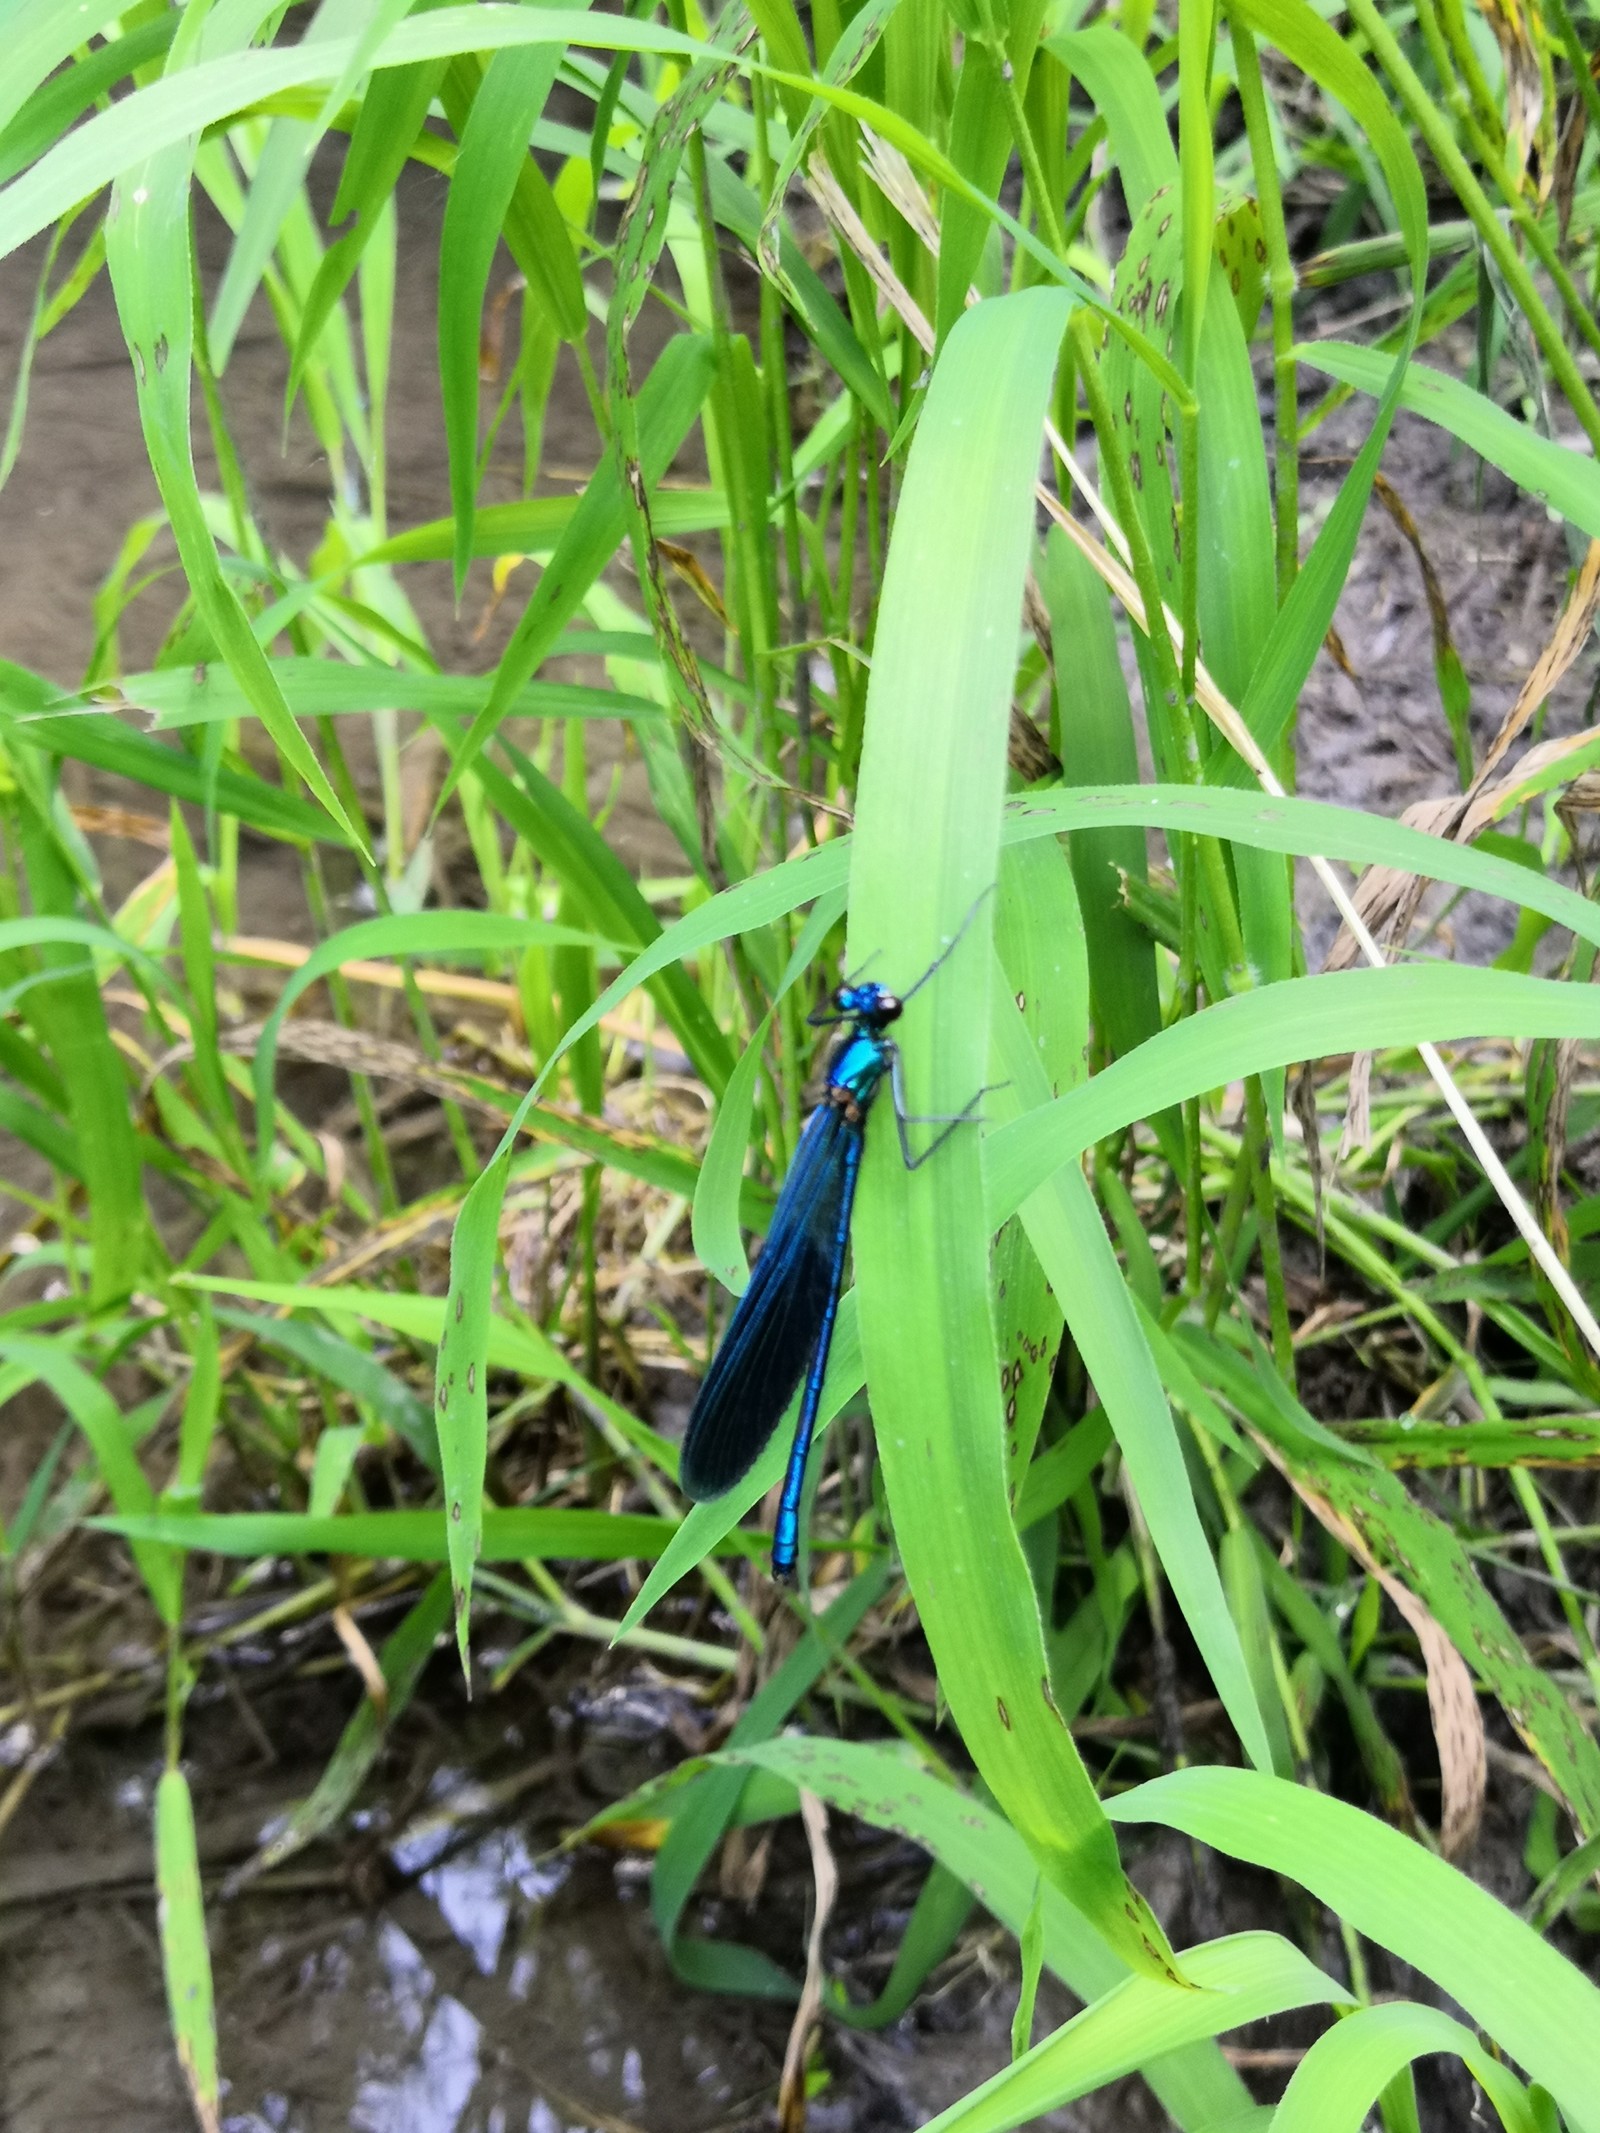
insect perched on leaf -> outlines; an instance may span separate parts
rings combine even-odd
[[[680,1468],[683,1490],[692,1500],[711,1500],[734,1488],[760,1456],[804,1376],[804,1391],[775,1524],[772,1554],[773,1575],[786,1579],[793,1572],[799,1549],[801,1499],[841,1291],[867,1116],[884,1079],[890,1084],[903,1161],[909,1171],[929,1160],[961,1122],[972,1119],[983,1090],[954,1116],[911,1118],[905,1108],[898,1047],[886,1033],[911,999],[953,953],[977,908],[976,903],[944,950],[904,995],[875,982],[846,982],[832,993],[829,1006],[810,1015],[812,1025],[840,1027],[824,1072],[821,1100],[808,1118],[775,1208],[767,1239],[701,1386],[687,1429]],[[940,1124],[945,1129],[919,1154],[913,1154],[907,1129],[910,1124]]]

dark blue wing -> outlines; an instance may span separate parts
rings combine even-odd
[[[749,1285],[737,1303],[726,1334],[701,1385],[684,1442],[680,1473],[682,1489],[693,1500],[708,1500],[726,1493],[750,1470],[784,1413],[814,1350],[831,1292],[841,1277],[847,1193],[853,1169],[845,1160],[848,1145],[861,1136],[862,1126],[836,1105],[824,1103],[808,1119]]]

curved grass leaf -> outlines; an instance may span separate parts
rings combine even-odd
[[[444,71],[444,59],[433,57],[384,68],[373,75],[361,100],[330,220],[350,224],[324,252],[303,306],[290,359],[285,410],[293,406],[318,341],[384,215],[416,139],[422,131]]]
[[[1388,864],[1434,879],[1494,894],[1550,917],[1584,939],[1600,945],[1600,910],[1574,891],[1527,868],[1373,814],[1293,797],[1278,799],[1219,788],[1131,786],[1030,792],[1006,803],[1002,835],[1007,844],[1070,831],[1131,826],[1215,835],[1268,851],[1342,859],[1354,864]],[[666,928],[626,967],[560,1042],[558,1056],[640,985],[700,949],[767,924],[845,882],[850,864],[851,841],[841,838],[723,891]]]
[[[1131,1976],[1015,2062],[926,2123],[923,2133],[1004,2133],[1148,2064],[1162,2054],[1289,2010],[1347,2000],[1344,1990],[1276,1933],[1251,1932],[1205,1943],[1183,1951],[1184,1971],[1196,1990],[1184,1994],[1145,1976]]]
[[[1212,835],[1268,852],[1339,859],[1354,865],[1383,865],[1498,896],[1555,920],[1579,937],[1600,946],[1600,912],[1584,897],[1535,869],[1368,812],[1295,797],[1278,798],[1220,788],[1128,785],[1028,793],[1008,803],[1006,839],[1039,833],[1048,824],[1062,831],[1139,826]]]
[[[1040,1181],[1105,1136],[1170,1105],[1250,1074],[1353,1050],[1399,1049],[1463,1039],[1557,1037],[1600,1039],[1600,1002],[1588,987],[1485,969],[1428,964],[1348,971],[1294,979],[1226,1000],[1160,1033],[1085,1085],[997,1130],[985,1142],[988,1216],[995,1223],[1025,1203]]]
[[[382,1645],[377,1656],[389,1697],[383,1709],[365,1694],[346,1726],[317,1784],[230,1885],[282,1864],[335,1826],[350,1807],[360,1787],[384,1748],[392,1722],[405,1710],[450,1614],[450,1581],[442,1572],[431,1582]]]
[[[1344,1802],[1260,1773],[1214,1767],[1177,1772],[1144,1784],[1110,1803],[1108,1811],[1118,1824],[1159,1823],[1303,1884],[1353,1927],[1426,1974],[1555,2098],[1574,2133],[1594,2133],[1600,2122],[1595,2039],[1600,2038],[1600,1989],[1485,1890],[1412,1840]]]
[[[1420,2057],[1448,2053],[1464,2061],[1492,2102],[1506,2133],[1544,2133],[1524,2089],[1472,2032],[1437,2009],[1402,2002],[1360,2009],[1319,2037],[1296,2069],[1273,2118],[1274,2133],[1358,2133],[1389,2081]]]
[[[975,1894],[995,1918],[1020,1938],[1040,1896],[1044,1964],[1084,2001],[1099,2001],[1129,1979],[1128,1968],[1048,1878],[1041,1883],[1037,1861],[1014,1828],[988,1803],[958,1790],[896,1745],[791,1736],[736,1751],[738,1761],[788,1780],[874,1827],[896,1832],[920,1846]],[[1213,2045],[1193,2042],[1161,2057],[1146,2052],[1144,2072],[1150,2087],[1181,2126],[1212,2129],[1248,2107],[1248,2092]],[[1157,2000],[1191,2005],[1209,1996],[1157,1985]]]
[[[138,961],[165,988],[165,976],[132,946],[72,915],[80,900],[79,881],[46,809],[29,798],[22,806],[19,841],[28,893],[38,917],[0,920],[0,952],[33,945],[38,952],[27,975],[17,978],[6,1001],[21,997],[25,1016],[61,1081],[88,1203],[90,1305],[98,1308],[126,1296],[146,1270],[150,1234],[142,1187],[141,1151],[134,1130],[126,1066],[112,1036],[96,973],[85,948],[107,946],[118,960]],[[23,958],[6,956],[8,976],[20,968]]]
[[[260,1033],[253,1068],[257,1103],[258,1163],[263,1169],[270,1159],[278,1033],[294,1001],[317,979],[348,963],[367,957],[412,954],[477,956],[535,945],[609,946],[586,931],[539,919],[524,919],[501,913],[442,910],[390,915],[358,923],[321,942],[289,978]]]
[[[236,675],[284,761],[294,769],[337,825],[359,844],[363,841],[285,705],[236,593],[223,570],[199,491],[193,461],[189,408],[193,363],[193,264],[189,196],[197,134],[151,150],[122,175],[108,218],[107,259],[121,323],[133,361],[137,400],[149,459],[191,589],[214,642]],[[197,37],[180,33],[170,51],[167,80],[194,75]],[[0,218],[16,192],[37,178],[39,165],[0,195]],[[66,154],[101,122],[95,119],[51,154]],[[258,55],[236,55],[221,64],[242,65]],[[149,92],[138,92],[116,109],[123,110]]]
[[[1600,538],[1600,471],[1592,457],[1539,434],[1469,385],[1433,367],[1414,360],[1407,366],[1398,404],[1447,431],[1504,472],[1522,490],[1545,501],[1592,538]],[[1296,359],[1368,394],[1380,389],[1390,367],[1380,355],[1345,342],[1330,339],[1296,347]]]
[[[684,1936],[679,1929],[685,1907],[700,1876],[735,1815],[750,1772],[734,1762],[710,1767],[675,1798],[670,1829],[656,1856],[651,1879],[652,1914],[676,1973],[701,1989],[761,1993],[797,1999],[800,1987],[756,1949]],[[887,1588],[891,1566],[886,1556],[857,1575],[804,1634],[782,1663],[745,1706],[729,1735],[728,1748],[735,1751],[771,1738],[784,1725]]]
[[[568,907],[587,917],[597,933],[618,942],[645,942],[660,938],[660,922],[627,868],[592,823],[534,763],[501,735],[498,746],[513,774],[482,758],[474,773],[497,809],[568,891]],[[698,1073],[715,1093],[720,1093],[733,1066],[732,1049],[699,987],[667,956],[643,980]],[[573,1028],[574,1043],[632,987],[615,998],[609,987]],[[460,739],[445,728],[446,746],[460,748]]]
[[[762,1057],[773,1019],[770,1008],[753,1032],[723,1092],[701,1168],[692,1211],[692,1239],[695,1255],[705,1269],[735,1295],[742,1294],[750,1277],[739,1225],[739,1190],[750,1142],[752,1111]]]
[[[347,1394],[397,1436],[435,1473],[440,1468],[437,1435],[425,1402],[374,1355],[329,1330],[300,1322],[293,1318],[268,1318],[261,1314],[225,1309],[215,1314],[223,1322],[251,1334],[260,1346],[288,1357]]]
[[[1206,1382],[1252,1421],[1273,1446],[1284,1470],[1316,1503],[1319,1499],[1360,1536],[1374,1556],[1422,1600],[1559,1788],[1585,1838],[1600,1832],[1600,1750],[1557,1681],[1533,1662],[1451,1525],[1411,1497],[1402,1481],[1384,1468],[1355,1463],[1340,1444],[1324,1449],[1325,1435],[1275,1376],[1269,1358],[1232,1356],[1217,1338],[1185,1323],[1172,1336]],[[1590,1453],[1600,1457],[1600,1434],[1589,1428]]]
[[[0,125],[8,126],[15,115],[33,107],[35,90],[68,58],[122,12],[115,0],[57,0],[51,5],[15,4],[6,8],[3,19],[6,36],[6,71],[0,90]]]
[[[55,75],[25,99],[0,132],[0,183],[7,182],[43,154],[82,114],[121,81],[163,56],[177,31],[177,18],[170,14],[144,23],[126,34],[94,49]],[[0,95],[0,119],[13,104],[26,63],[18,69],[14,41],[7,46],[7,83]],[[32,7],[25,12],[36,23],[50,14],[48,9]],[[85,21],[81,38],[74,23],[73,44],[79,44],[91,33]],[[22,9],[9,11],[7,23],[15,23]]]
[[[0,661],[0,722],[8,748],[23,746],[45,754],[81,761],[147,788],[196,805],[209,805],[266,834],[283,839],[351,842],[325,812],[254,776],[221,766],[210,772],[183,750],[154,741],[132,730],[107,713],[75,710],[47,714],[43,706],[60,700],[55,687],[29,671]]]
[[[4,256],[143,158],[295,88],[330,89],[360,55],[365,41],[347,36],[209,59],[135,92],[79,127],[0,195],[0,256]],[[427,10],[398,25],[374,57],[381,69],[507,47],[567,43],[691,59],[706,55],[705,44],[655,23],[554,8],[525,13],[470,5]],[[74,23],[74,42],[86,33],[85,25]]]
[[[1429,254],[1427,197],[1419,165],[1407,136],[1361,58],[1302,0],[1239,0],[1240,15],[1351,114],[1370,146],[1389,190],[1405,248],[1412,298],[1401,341],[1369,434],[1285,600],[1253,671],[1239,712],[1270,758],[1276,754],[1344,588],[1373,482],[1421,325]],[[1224,749],[1212,758],[1211,781],[1243,784],[1250,776],[1244,763]]]
[[[342,1285],[324,1287],[182,1274],[174,1278],[177,1287],[238,1296],[297,1312],[315,1312],[336,1319],[355,1317],[388,1328],[420,1342],[437,1345],[446,1323],[446,1298]],[[669,1474],[676,1473],[676,1448],[590,1383],[532,1322],[515,1325],[498,1318],[491,1320],[485,1353],[488,1365],[538,1381],[548,1380],[567,1386],[580,1400],[599,1412],[626,1442]]]
[[[1116,164],[1130,216],[1137,216],[1157,189],[1178,180],[1178,160],[1150,68],[1124,30],[1106,21],[1078,31],[1060,31],[1045,40],[1045,47],[1082,83],[1104,117],[1116,148]]]

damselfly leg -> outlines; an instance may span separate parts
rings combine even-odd
[[[984,1095],[1004,1086],[1000,1084],[983,1085],[960,1112],[953,1114],[911,1114],[906,1109],[901,1062],[898,1046],[890,1049],[889,1070],[892,1102],[904,1166],[909,1172],[919,1169],[941,1148],[962,1123],[977,1122],[977,1109]],[[944,1128],[919,1154],[911,1149],[908,1128],[914,1125],[938,1125]]]

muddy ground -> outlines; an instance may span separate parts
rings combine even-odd
[[[498,2133],[631,2125],[671,2133],[767,2123],[789,2019],[783,2006],[690,1994],[669,1974],[650,1917],[641,1855],[549,1856],[561,1833],[682,1752],[669,1703],[644,1670],[582,1650],[528,1669],[501,1699],[468,1708],[449,1660],[438,1662],[348,1840],[307,1854],[272,1886],[210,1905],[232,2133]],[[74,1728],[0,1843],[0,2123],[11,2133],[164,2133],[187,2118],[164,2012],[148,1872],[149,1809],[161,1753],[158,1714],[136,1703],[102,1709]],[[93,644],[93,599],[131,522],[155,508],[123,345],[103,279],[40,353],[21,458],[0,500],[0,654],[73,685]],[[1393,814],[1456,783],[1418,568],[1390,521],[1374,510],[1337,622],[1352,673],[1323,658],[1305,694],[1299,730],[1302,790]],[[1386,462],[1438,573],[1473,692],[1480,748],[1534,661],[1564,594],[1564,532],[1473,464],[1426,425],[1401,417]],[[328,1671],[310,1683],[288,1680],[281,1650],[241,1651],[197,1696],[188,1730],[203,1850],[219,1877],[315,1779],[360,1689],[328,1641]],[[828,2032],[829,2083],[811,2109],[817,2133],[915,2125],[1005,2060],[1017,1978],[1005,1936],[974,1926],[919,2008],[883,2036]],[[449,506],[435,375],[434,277],[443,183],[418,173],[405,185],[391,411],[390,507],[396,528],[443,515]],[[223,387],[264,525],[302,563],[322,527],[326,473],[300,420],[280,450],[282,347],[259,307],[241,337]],[[847,1883],[829,1962],[858,1998],[879,1990],[921,1872],[910,1848],[847,1826],[836,1831]],[[1183,1849],[1156,1848],[1134,1863],[1176,1936],[1287,1920],[1279,1895],[1259,1876],[1196,1877]],[[792,1832],[776,1845],[758,1915],[712,1891],[694,1925],[761,1942],[790,1968],[801,1960],[810,1877]],[[480,566],[459,617],[441,564],[408,572],[407,586],[446,668],[487,666],[506,624],[473,641],[487,580]],[[244,898],[249,931],[308,937],[299,877],[266,847],[249,847]],[[1501,1773],[1473,1869],[1512,1901],[1526,1890],[1519,1857],[1528,1796]],[[549,429],[548,464],[581,470],[595,450],[584,396],[565,358]],[[1060,2128],[1133,2130],[1160,2122],[1132,2087],[1056,2115]],[[0,375],[9,377],[36,259],[0,265]],[[1274,2096],[1299,2033],[1284,2024],[1246,2042],[1258,2094]],[[145,846],[102,835],[95,844],[114,900],[154,863]],[[1450,921],[1458,952],[1478,958],[1505,939],[1503,914],[1467,905]],[[125,626],[126,664],[148,665],[171,607],[158,595]],[[1430,2124],[1465,2124],[1469,2105],[1455,2077],[1439,2069],[1423,2079]],[[642,869],[677,865],[644,804],[625,834]],[[1579,725],[1590,673],[1584,664],[1557,696],[1555,727]],[[1319,523],[1340,469],[1307,465],[1307,522]],[[1347,454],[1361,429],[1354,410],[1319,434],[1318,451]],[[114,797],[73,772],[75,798]],[[208,227],[202,246],[214,271],[220,240]],[[1308,899],[1313,943],[1330,930]],[[1047,1992],[1041,2024],[1068,2004]]]

